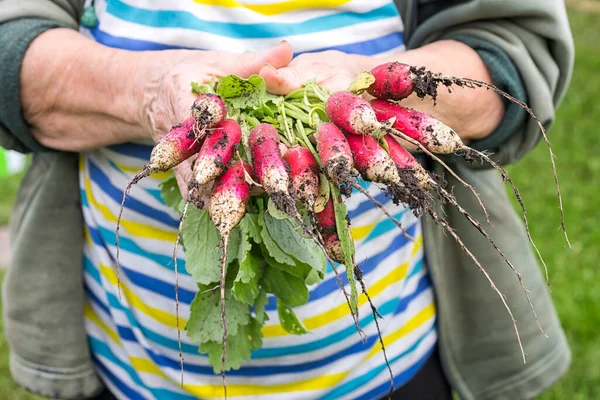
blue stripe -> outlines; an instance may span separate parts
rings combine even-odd
[[[393,32],[384,36],[370,40],[357,42],[343,45],[318,48],[302,52],[298,52],[294,53],[294,57],[306,53],[312,53],[333,50],[344,52],[348,54],[355,54],[368,56],[372,56],[386,52],[399,47],[403,45],[403,32]],[[89,31],[97,42],[110,47],[134,51],[163,50],[175,49],[198,50],[206,50],[199,47],[190,47],[178,46],[150,41],[115,36],[103,31],[98,28]],[[136,156],[148,160],[150,152],[146,157]],[[126,155],[134,156],[131,153]]]
[[[145,400],[139,393],[128,386],[124,383],[118,378],[105,366],[103,361],[101,360],[92,352],[92,359],[96,367],[104,376],[107,379],[114,385],[130,400]]]
[[[122,368],[138,386],[146,389],[158,399],[170,399],[193,400],[197,399],[196,397],[182,393],[164,389],[148,387],[140,378],[135,370],[130,365],[123,362],[111,351],[110,347],[98,339],[91,336],[88,336],[91,348],[96,357],[100,356],[106,359]],[[127,394],[129,399],[133,399],[128,392]],[[137,393],[138,397],[143,399],[139,393]],[[116,380],[117,379],[115,375],[111,376]],[[124,386],[123,382],[119,382]],[[99,360],[101,365],[102,361]]]
[[[276,373],[290,373],[309,370],[326,365],[330,362],[364,350],[364,346],[360,342],[352,346],[330,356],[326,359],[298,365],[282,366],[260,366],[246,367],[238,371],[230,371],[235,376],[264,376]],[[273,348],[263,348],[252,352],[252,359],[261,359],[316,351],[344,340],[352,335],[357,334],[353,325],[320,340],[296,346]],[[378,308],[379,312],[384,316],[391,314],[397,315],[403,312],[414,299],[429,288],[431,284],[428,275],[424,275],[420,280],[414,292],[402,299],[394,299],[385,303]],[[177,341],[165,337],[149,330],[139,325],[129,310],[124,307],[113,294],[107,293],[110,306],[125,313],[131,324],[141,330],[147,339],[167,348],[174,350],[178,349]],[[151,349],[145,349],[157,364],[175,369],[179,368],[179,361],[157,355]],[[212,367],[194,365],[186,362],[186,370],[195,373],[213,375]],[[139,344],[131,329],[116,325],[120,337],[124,340],[130,340]],[[182,343],[183,353],[198,354],[198,347]],[[371,313],[359,321],[364,328],[374,321]],[[368,347],[373,345],[379,338],[375,335],[368,338]],[[98,299],[93,297],[92,302],[102,308],[108,308]]]
[[[337,387],[320,399],[332,400],[343,396],[354,391],[377,377],[380,373],[385,372],[387,368],[385,364],[380,365],[364,374],[348,382]],[[395,386],[401,386],[414,376],[426,361],[431,353],[431,349],[416,363],[398,375],[394,376],[394,382]],[[435,330],[435,324],[416,342],[408,349],[399,355],[389,360],[390,365],[396,362],[407,355],[416,351],[417,347],[422,343],[425,338]],[[389,381],[376,389],[385,388],[381,396],[385,395],[389,389]],[[367,399],[380,398],[377,396],[369,396],[363,395],[359,399]]]
[[[201,50],[200,48],[191,48],[164,44],[156,42],[126,38],[112,35],[103,31],[98,28],[96,28],[90,31],[90,32],[97,42],[110,47],[123,49],[133,51],[164,50],[174,49]]]
[[[356,54],[368,56],[371,56],[386,52],[395,48],[397,48],[403,45],[403,32],[392,32],[390,34],[370,40],[352,43],[343,45],[321,48],[306,52],[308,53],[325,51],[330,50],[335,50],[350,54]]]
[[[125,237],[120,237],[120,249],[126,251],[133,253],[153,261],[158,264],[171,271],[175,271],[172,267],[172,257],[147,251],[138,246],[135,242]],[[86,224],[86,227],[94,244],[105,248],[108,243],[115,244],[116,234],[111,230],[99,226],[99,231]],[[178,273],[185,275],[189,275],[185,268],[185,260],[181,258],[177,258],[178,268]]]
[[[353,189],[353,195],[366,199],[360,203],[359,203],[357,207],[351,210],[348,210],[348,214],[351,220],[355,218],[361,214],[374,208],[375,207],[372,202],[355,189]],[[373,197],[381,203],[385,203],[388,196],[386,193],[380,193]]]
[[[140,201],[134,198],[131,195],[127,197],[125,204],[126,209],[131,210],[143,215],[151,215],[153,219],[166,225],[172,228],[177,228],[179,224],[179,220],[173,218],[167,213],[147,205]],[[89,179],[98,185],[102,189],[103,193],[110,197],[119,204],[122,202],[123,190],[115,187],[103,171],[92,161],[88,158]]]
[[[365,13],[345,12],[328,15],[301,22],[281,23],[270,23],[248,24],[228,22],[205,21],[188,12],[183,11],[153,10],[134,7],[118,0],[111,0],[107,5],[107,13],[125,21],[156,28],[167,28],[188,29],[236,39],[257,39],[278,38],[327,31],[350,26],[357,24],[375,21],[387,18],[398,17],[398,10],[393,2]]]
[[[113,145],[108,147],[109,150],[119,154],[131,157],[138,158],[145,161],[149,160],[153,147],[149,145],[138,144],[132,143],[123,143],[121,144]]]

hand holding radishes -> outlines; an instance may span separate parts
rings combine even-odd
[[[372,71],[350,79],[354,91],[366,90],[380,98],[370,102],[351,92],[342,90],[330,93],[313,79],[283,97],[267,92],[268,85],[281,84],[275,91],[295,87],[285,79],[295,76],[294,68],[306,61],[313,66],[320,65],[318,58],[300,57],[286,69],[263,68],[261,72],[270,82],[255,74],[245,79],[235,74],[192,85],[196,95],[186,120],[156,145],[149,163],[136,177],[133,183],[155,170],[182,168],[189,180],[177,179],[191,197],[186,201],[173,195],[174,181],[167,181],[164,185],[170,205],[182,214],[179,230],[187,257],[186,267],[201,289],[191,307],[191,317],[186,326],[187,333],[208,356],[216,372],[221,372],[225,391],[225,370],[237,367],[250,356],[250,350],[260,347],[260,329],[264,321],[264,305],[267,293],[273,293],[293,320],[288,332],[296,334],[307,333],[291,308],[305,303],[286,304],[277,287],[294,287],[300,299],[305,297],[307,279],[323,278],[325,260],[345,264],[350,294],[342,287],[359,333],[357,281],[370,304],[376,322],[379,315],[367,292],[360,267],[354,263],[355,250],[344,200],[355,189],[370,200],[412,240],[390,213],[357,182],[358,177],[381,186],[396,202],[405,204],[418,216],[426,214],[455,239],[486,277],[512,317],[508,304],[483,267],[431,203],[434,195],[456,208],[490,243],[522,282],[519,273],[478,222],[455,199],[442,182],[428,173],[401,144],[407,144],[441,162],[433,153],[454,154],[485,161],[501,171],[505,179],[512,183],[506,172],[486,155],[466,146],[454,129],[430,115],[408,108],[389,100],[403,100],[412,95],[436,98],[438,85],[487,86],[485,82],[449,77],[397,63],[377,65]],[[221,325],[214,326],[217,305]],[[212,321],[202,320],[205,313],[213,315]],[[314,72],[318,81],[328,75]],[[211,293],[217,286],[220,290],[217,298]],[[192,158],[193,167],[181,162]],[[326,61],[321,71],[330,71]],[[520,344],[519,332],[513,319],[516,334]],[[179,234],[173,256],[175,263]],[[290,285],[294,279],[300,279],[299,284]],[[331,59],[343,56],[334,52]]]

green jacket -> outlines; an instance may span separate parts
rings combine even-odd
[[[516,278],[485,239],[455,209],[437,204],[466,245],[482,263],[505,296],[517,319],[528,362],[523,364],[510,319],[499,298],[475,266],[454,241],[427,218],[423,222],[425,250],[437,297],[440,352],[445,372],[462,399],[506,399],[515,400],[535,398],[564,374],[570,364],[571,354],[540,270],[528,243],[520,218],[512,209],[500,177],[496,171],[450,159],[455,170],[479,192],[490,213],[492,227],[485,228],[521,273],[548,338],[540,333]],[[101,389],[101,384],[93,370],[83,325],[82,220],[78,183],[77,154],[47,151],[33,140],[21,115],[18,93],[20,60],[3,60],[0,53],[0,69],[12,62],[13,70],[6,69],[0,81],[4,89],[0,94],[0,145],[24,152],[34,152],[33,160],[20,188],[11,221],[11,236],[14,247],[14,258],[4,281],[3,294],[5,332],[11,348],[11,373],[17,382],[32,391],[46,396],[72,399],[89,397]],[[441,39],[459,39],[475,48],[486,62],[497,84],[528,103],[547,128],[551,125],[572,73],[574,53],[572,39],[563,0],[397,0],[406,27],[405,40],[409,49]],[[77,28],[83,5],[81,0],[0,0],[0,42],[7,46],[17,46],[23,53],[31,41],[45,30],[61,26]],[[522,113],[508,106],[506,116],[500,127],[489,137],[472,144],[477,148],[491,151],[501,164],[516,163],[540,141],[538,127]],[[472,194],[437,166],[429,167],[444,176],[461,205],[479,221],[486,220]],[[8,24],[18,25],[19,35],[9,34]],[[519,84],[511,85],[505,74],[511,75]]]

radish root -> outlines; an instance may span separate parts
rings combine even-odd
[[[142,179],[151,175],[153,169],[145,165],[142,170],[136,174],[128,184],[124,192],[117,221],[116,228],[115,236],[116,236],[115,242],[116,246],[116,261],[117,283],[118,297],[121,301],[120,280],[120,261],[119,263],[120,254],[119,235],[121,218],[124,210],[124,205],[127,197],[132,187],[136,184]]]
[[[516,186],[510,178],[504,168],[503,168],[483,153],[465,146],[463,151],[467,157],[477,158],[488,163],[502,174],[503,179],[510,184],[517,200],[521,208],[524,223],[527,236],[529,241],[535,250],[544,268],[548,287],[550,287],[549,275],[547,266],[537,246],[533,240],[530,233],[528,221],[526,215],[526,209],[519,191]]]
[[[518,105],[528,113],[531,118],[535,120],[541,132],[549,152],[555,184],[561,221],[561,225],[568,247],[572,248],[566,229],[562,197],[560,190],[555,161],[555,156],[553,152],[545,129],[543,125],[527,104],[494,86],[485,82],[469,78],[460,78],[427,71],[424,67],[420,68],[412,67],[411,71],[419,77],[417,79],[421,80],[426,88],[425,91],[417,91],[417,95],[422,98],[429,94],[435,101],[437,94],[437,90],[432,89],[431,84],[437,86],[441,84],[445,86],[451,91],[451,85],[455,85],[460,87],[475,88],[477,87],[491,90],[513,103]]]
[[[520,336],[516,320],[511,310],[506,301],[505,296],[501,293],[485,269],[483,268],[478,260],[464,244],[460,238],[444,219],[440,218],[433,209],[427,206],[427,211],[431,218],[455,239],[463,251],[468,255],[478,268],[484,275],[494,290],[499,296],[512,321],[514,329],[523,360],[526,364],[526,357]]]
[[[373,318],[375,323],[379,338],[383,354],[390,377],[390,390],[388,393],[388,398],[391,399],[391,396],[395,389],[394,384],[394,376],[388,359],[382,334],[377,319],[378,317],[383,319],[382,315],[378,312],[367,291],[363,280],[363,276],[362,271],[358,265],[355,265],[354,270],[355,275],[357,279],[361,286],[361,288],[367,299],[370,305],[373,314]]]

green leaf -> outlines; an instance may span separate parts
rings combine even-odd
[[[266,213],[264,217],[264,223],[269,235],[276,243],[280,249],[285,249],[287,257],[295,259],[325,274],[326,266],[326,259],[320,248],[315,242],[313,238],[305,238],[302,234],[302,229],[293,221],[289,219],[283,220],[277,219]]]
[[[300,278],[304,280],[308,277],[309,273],[314,270],[309,266],[299,262],[292,257],[295,265],[280,263],[272,257],[270,255],[268,251],[264,245],[261,245],[262,253],[262,257],[264,260],[270,267],[278,269]]]
[[[348,88],[347,91],[351,92],[355,94],[360,94],[369,88],[375,81],[375,77],[371,73],[366,71],[363,71],[356,75],[353,79]]]
[[[277,304],[278,310],[278,314],[281,326],[287,332],[291,334],[301,335],[308,333],[308,331],[292,309],[291,307],[290,307],[282,301],[278,300]]]
[[[261,226],[259,222],[260,215],[256,214],[247,213],[238,225],[239,229],[243,232],[255,242],[260,244],[262,241],[261,230]]]
[[[252,75],[247,80],[235,75],[229,75],[220,78],[217,86],[216,91],[228,104],[232,108],[239,109],[243,109],[260,107],[265,100],[266,93],[266,85],[262,77],[258,75]]]
[[[198,292],[190,306],[190,318],[186,324],[185,329],[190,339],[194,342],[200,344],[212,341],[221,343],[223,332],[221,317],[220,292],[219,289],[206,292]],[[228,337],[236,335],[240,327],[243,327],[249,323],[250,315],[249,306],[238,300],[232,295],[230,290],[226,290],[225,299],[225,306]]]
[[[262,347],[262,335],[261,331],[263,324],[258,320],[251,318],[249,324],[244,326],[240,326],[239,329],[235,335],[228,335],[227,342],[227,350],[225,364],[225,372],[232,369],[237,370],[242,366],[243,362],[250,359],[252,350],[256,350]],[[199,349],[200,353],[208,353],[208,360],[216,374],[221,372],[222,342],[218,342],[210,342],[201,344]]]
[[[212,223],[207,211],[198,209],[195,207],[189,207],[187,216],[182,228],[182,237],[184,245],[186,264],[186,269],[192,276],[195,281],[201,284],[208,284],[220,281],[220,260],[222,252],[218,248],[220,241],[220,235]]]
[[[289,215],[282,211],[277,208],[275,204],[271,198],[269,198],[268,201],[267,206],[267,210],[270,215],[274,218],[280,220],[290,219]]]
[[[271,293],[286,303],[292,306],[299,306],[305,304],[309,298],[309,293],[304,280],[283,271],[273,268],[267,268],[265,271],[261,280],[261,284],[268,293]]]
[[[306,285],[313,285],[322,281],[324,276],[323,274],[319,273],[319,271],[312,269],[311,269],[308,274],[305,280]]]
[[[262,275],[263,267],[262,269],[263,261],[259,258],[258,258],[250,251],[246,256],[244,261],[240,264],[238,273],[233,284],[232,293],[237,299],[251,306],[254,305],[255,301],[259,294],[260,290],[259,285],[259,281]]]
[[[161,196],[167,206],[171,208],[180,213],[183,211],[183,207],[185,203],[181,195],[180,190],[175,177],[172,177],[160,183],[159,186],[161,190]]]
[[[267,292],[264,290],[262,288],[255,302],[254,307],[255,318],[262,324],[269,319],[265,309],[268,302]]]
[[[334,200],[334,208],[336,220],[336,225],[339,239],[340,239],[344,255],[346,270],[346,274],[350,287],[350,304],[352,312],[356,312],[358,305],[358,293],[354,276],[354,260],[355,250],[354,243],[350,234],[347,218],[348,218],[347,206],[342,202],[338,200],[339,191],[331,185],[331,194]]]
[[[259,222],[262,226],[261,233],[262,242],[266,248],[268,254],[279,263],[287,264],[292,266],[296,265],[295,264],[294,260],[289,256],[279,247],[275,241],[270,235],[268,230],[266,226],[267,220],[273,221],[277,221],[267,213],[261,210],[259,217]]]
[[[227,259],[228,259],[227,263],[228,265],[238,259],[241,251],[240,249],[242,244],[242,240],[240,230],[236,227],[230,232],[227,254]],[[243,245],[246,246],[246,243]]]

